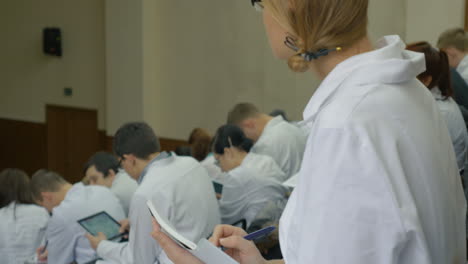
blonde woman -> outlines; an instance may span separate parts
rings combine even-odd
[[[464,226],[466,206],[455,156],[446,126],[430,93],[415,77],[425,70],[424,54],[405,51],[405,45],[398,36],[384,37],[374,48],[367,36],[367,18],[368,0],[266,0],[253,3],[263,9],[264,22],[273,52],[277,57],[287,60],[291,69],[300,72],[311,71],[324,80],[304,110],[304,120],[311,129],[298,179],[298,184],[289,200],[280,222],[280,243],[284,259],[271,263],[304,264],[308,263],[325,264],[343,263],[354,264],[394,264],[465,263],[466,259]],[[229,226],[217,226],[211,240],[215,244],[227,248],[226,252],[242,264],[267,263],[260,255],[253,243],[243,239],[245,231]],[[191,255],[177,246],[155,224],[153,235],[175,263],[198,263]]]

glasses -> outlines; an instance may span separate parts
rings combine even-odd
[[[264,7],[262,3],[260,2],[263,0],[251,0],[251,3],[254,8],[258,11],[260,12],[263,11]]]

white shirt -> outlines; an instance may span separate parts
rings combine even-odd
[[[468,84],[468,55],[466,55],[459,64],[456,69],[459,74],[460,74],[467,84]]]
[[[102,211],[105,211],[115,219],[119,221],[125,218],[125,214],[119,201],[108,188],[101,186],[85,186],[81,183],[76,183],[68,192],[60,205],[54,208],[47,229],[46,238],[48,241],[48,263],[60,263],[67,264],[75,261],[79,264],[88,262],[96,258],[96,253],[91,247],[88,240],[85,236],[86,231],[79,225],[77,221],[84,218]]]
[[[300,168],[303,155],[307,138],[301,129],[285,121],[281,116],[277,116],[268,122],[263,131],[259,139],[255,143],[251,151],[258,154],[267,155],[273,158],[279,166],[288,177],[288,178],[298,172]]]
[[[460,264],[466,262],[465,229],[466,204],[451,141],[444,121],[437,106],[428,89],[416,80],[416,76],[425,70],[424,54],[405,51],[405,45],[398,36],[388,36],[379,42],[380,49],[350,58],[338,65],[326,78],[310,100],[304,112],[304,118],[312,128],[307,144],[298,184],[289,200],[280,223],[280,239],[282,252],[287,264],[321,263],[374,264],[438,264],[447,263]]]
[[[284,173],[274,160],[269,156],[257,154],[249,152],[246,156],[242,162],[241,166],[258,170],[260,173],[258,174],[259,176],[275,180],[281,183],[287,180],[288,176]]]
[[[114,180],[110,189],[119,200],[125,212],[126,216],[128,216],[129,208],[132,197],[138,186],[137,182],[133,179],[123,170],[119,170],[119,172],[115,176]]]
[[[210,177],[213,181],[221,181],[223,177],[223,173],[221,169],[217,164],[216,166],[216,160],[213,154],[210,153],[204,160],[199,163],[207,170],[207,171]]]
[[[129,216],[130,226],[129,243],[116,243],[108,241],[101,242],[97,249],[99,256],[106,260],[118,263],[136,263],[141,264],[166,263],[167,258],[158,244],[151,236],[152,228],[152,218],[146,205],[147,200],[151,200],[161,216],[167,219],[181,235],[197,243],[201,238],[205,238],[210,235],[216,225],[220,223],[219,209],[211,181],[205,169],[195,160],[189,157],[179,157],[173,154],[172,156],[152,162],[148,165],[148,169],[141,182],[132,199]]]
[[[223,188],[222,197],[219,202],[221,215],[222,223],[227,224],[233,224],[241,219],[245,219],[248,227],[252,222],[260,211],[270,202],[281,200],[285,201],[288,188],[284,187],[281,183],[264,175],[262,171],[252,168],[247,167],[242,165],[228,172],[223,182]]]
[[[49,215],[44,208],[34,205],[20,204],[13,202],[6,206],[0,209],[0,263],[17,264],[24,264],[26,260],[30,260],[35,254],[36,249],[41,245],[45,232],[49,218]]]
[[[455,152],[457,160],[458,167],[460,170],[464,170],[468,145],[468,135],[466,125],[459,107],[456,103],[451,97],[445,98],[441,93],[438,87],[434,87],[431,91],[434,98],[435,99],[448,128],[449,132]]]

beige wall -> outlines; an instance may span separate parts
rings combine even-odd
[[[465,0],[408,0],[406,9],[408,16],[406,25],[407,31],[406,38],[408,42],[420,41],[424,40],[428,41],[434,45],[436,44],[439,34],[449,28],[456,27],[464,27],[465,5]]]
[[[0,70],[1,78],[0,117],[44,122],[44,104],[49,103],[99,109],[99,127],[107,130],[111,136],[122,123],[134,120],[144,120],[150,123],[161,136],[184,140],[193,127],[206,127],[212,132],[225,121],[226,112],[237,102],[248,101],[255,103],[266,113],[277,107],[286,110],[291,119],[300,119],[304,108],[320,82],[309,73],[295,74],[289,71],[286,64],[272,57],[263,28],[261,14],[254,11],[246,1],[229,1],[103,0],[82,0],[78,1],[60,0],[18,0],[0,2],[0,32],[10,37],[0,43]],[[462,0],[439,1],[435,0],[370,0],[369,34],[373,40],[388,34],[398,34],[410,40],[423,39],[434,40],[440,31],[452,24],[462,24]],[[47,26],[58,26],[62,28],[64,39],[64,57],[54,58],[43,55],[41,49],[41,29]],[[74,87],[73,98],[63,98],[62,89],[66,86]],[[417,8],[424,4],[424,13]],[[422,1],[432,1],[427,6]],[[438,11],[444,14],[437,18]]]
[[[45,122],[45,104],[53,104],[94,109],[98,109],[99,125],[101,129],[105,127],[105,69],[104,0],[81,0],[77,1],[63,0],[12,0],[8,1],[0,1],[0,32],[2,36],[0,43],[0,117],[37,122]],[[62,31],[64,56],[59,58],[44,55],[42,51],[42,29],[49,26],[60,27]],[[63,87],[71,87],[75,90],[72,98],[63,97]]]
[[[157,59],[154,75],[156,86],[152,89],[153,96],[146,98],[152,100],[152,111],[145,112],[145,120],[152,124],[158,133],[164,137],[179,138],[183,139],[187,137],[191,129],[197,126],[207,128],[213,132],[225,121],[227,111],[237,102],[248,101],[255,103],[264,111],[268,112],[275,108],[285,109],[291,119],[300,119],[304,108],[319,83],[310,73],[296,74],[290,72],[285,63],[274,58],[270,51],[263,28],[261,14],[254,11],[247,1],[172,1],[158,0],[156,6],[156,20],[153,27],[157,35],[154,48],[154,53]],[[385,34],[405,34],[405,0],[371,0],[370,13],[370,32],[374,39]]]

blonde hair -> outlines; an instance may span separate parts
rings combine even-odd
[[[264,0],[262,3],[278,22],[296,38],[296,44],[299,49],[298,53],[289,59],[288,64],[291,69],[296,72],[302,72],[307,71],[310,65],[310,61],[306,61],[300,54],[306,52],[313,52],[323,49],[333,49],[339,47],[345,47],[356,43],[367,35],[367,28],[368,18],[367,14],[368,6],[368,0]]]
[[[442,49],[444,48],[453,47],[463,52],[467,51],[468,49],[467,47],[468,43],[468,37],[464,29],[460,28],[454,28],[446,31],[442,33],[438,40],[437,46]]]

